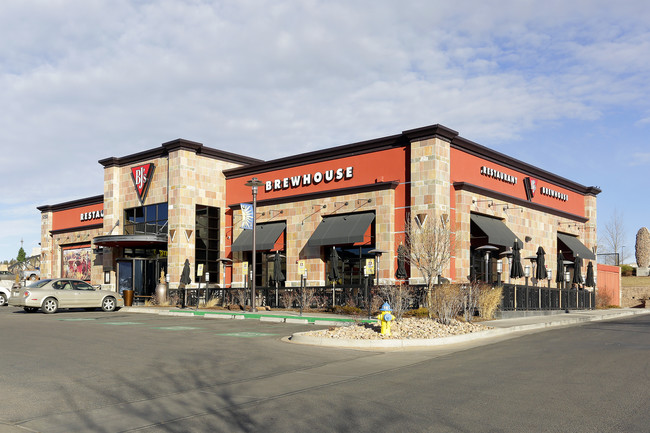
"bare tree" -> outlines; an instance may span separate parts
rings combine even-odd
[[[604,231],[598,242],[600,244],[599,251],[606,254],[609,253],[618,253],[618,263],[614,254],[605,257],[605,262],[608,264],[623,264],[630,258],[632,249],[631,246],[626,253],[625,248],[625,226],[622,213],[619,213],[615,208],[607,223],[605,224]]]
[[[424,278],[427,288],[427,302],[431,316],[431,309],[434,304],[434,287],[451,258],[452,242],[447,216],[443,215],[437,218],[420,215],[415,219],[407,221],[405,229],[405,245],[408,251],[408,260],[410,264],[418,269]]]

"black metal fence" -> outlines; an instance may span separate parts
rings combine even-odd
[[[383,303],[377,286],[367,288],[362,285],[346,285],[333,287],[329,286],[309,286],[303,289],[299,287],[256,287],[257,305],[275,308],[299,308],[302,298],[307,303],[302,308],[322,308],[347,305],[367,309],[369,301],[371,306]],[[594,309],[596,304],[595,291],[576,289],[562,289],[521,285],[503,284],[503,292],[500,311]],[[179,289],[171,289],[168,296],[182,306],[194,306],[216,298],[219,305],[250,305],[250,288],[202,288],[185,290]],[[410,285],[412,292],[410,307],[414,309],[426,306],[426,287],[422,285]],[[301,289],[308,293],[301,295]]]
[[[527,286],[504,284],[501,311],[528,310],[541,310],[594,309],[596,304],[595,291],[584,290],[580,289],[563,289],[531,286]]]

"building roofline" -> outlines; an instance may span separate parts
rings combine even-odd
[[[335,159],[359,155],[397,147],[404,146],[403,135],[396,135],[338,146],[320,150],[309,152],[267,161],[252,165],[224,170],[224,174],[226,179],[288,168]]]
[[[104,200],[103,194],[99,195],[56,204],[52,205],[48,205],[38,206],[37,209],[41,212],[59,211],[97,204],[103,204]]]
[[[180,150],[187,150],[206,157],[240,164],[256,164],[262,162],[262,160],[212,148],[205,146],[201,143],[179,138],[174,140],[164,143],[159,147],[120,157],[110,157],[98,161],[104,168],[113,167],[120,167],[130,165],[135,163],[167,156],[169,153]]]
[[[451,147],[538,178],[580,194],[596,196],[602,191],[598,188],[593,186],[588,187],[491,149],[459,136],[458,132],[439,124],[404,131],[400,134],[319,150],[235,168],[224,170],[225,179],[230,179],[299,166],[301,165],[369,153],[402,146],[406,146],[410,143],[435,138],[444,140],[450,143]]]
[[[540,179],[578,193],[585,195],[590,195],[597,196],[602,190],[593,186],[588,187],[524,162],[461,137],[454,137],[451,143],[451,147],[492,162]]]

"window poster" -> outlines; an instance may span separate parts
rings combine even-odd
[[[86,247],[82,248],[68,249],[62,251],[62,278],[72,278],[87,281],[91,280],[92,261],[91,256],[91,247]]]

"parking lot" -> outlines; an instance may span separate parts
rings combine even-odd
[[[268,383],[280,377],[289,377],[315,366],[369,356],[360,352],[291,345],[280,340],[292,333],[317,328],[310,325],[261,322],[257,320],[226,320],[160,316],[155,314],[137,314],[122,312],[106,313],[99,311],[65,310],[53,315],[38,313],[28,314],[15,307],[1,307],[0,312],[0,362],[3,367],[2,394],[4,403],[0,417],[0,432],[12,425],[37,431],[124,431],[132,428],[178,422],[189,416],[194,417],[266,398],[280,389]],[[311,380],[302,380],[299,388],[312,386]],[[241,389],[251,390],[242,395]]]
[[[384,352],[296,345],[281,341],[284,336],[316,326],[248,320],[224,320],[117,312],[63,311],[57,314],[27,313],[9,306],[0,310],[0,432],[206,432],[267,432],[482,431],[548,431],[597,432],[646,431],[648,423],[647,401],[650,396],[646,382],[637,378],[648,375],[647,353],[650,347],[650,314],[537,332],[528,332],[476,342],[419,350]]]

